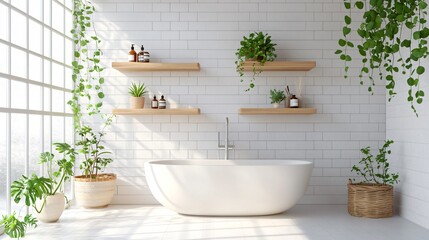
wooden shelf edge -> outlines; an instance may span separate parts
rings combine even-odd
[[[156,63],[148,62],[150,63],[134,62],[112,62],[112,67],[115,69],[122,71],[199,71],[200,67],[199,63]]]
[[[257,71],[261,70],[264,71],[309,71],[317,66],[315,61],[281,61],[265,62],[263,66],[260,65],[259,62],[253,61],[246,61],[243,66],[243,71],[253,71],[254,66]]]
[[[239,110],[239,114],[242,115],[305,115],[314,114],[318,113],[316,108],[240,108]]]
[[[200,113],[200,109],[198,108],[178,108],[176,109],[114,109],[113,108],[112,113],[116,115],[199,115]]]

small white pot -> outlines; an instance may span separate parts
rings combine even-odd
[[[95,208],[104,207],[110,204],[116,191],[116,174],[98,174],[99,178],[95,179],[87,178],[84,176],[77,176],[74,178],[75,188],[75,197],[77,204],[86,208]]]
[[[144,108],[145,100],[145,98],[143,97],[130,97],[130,108],[133,109],[139,109]]]
[[[278,103],[274,103],[272,104],[273,108],[280,108],[280,104]]]
[[[4,232],[4,225],[0,225],[0,237]]]
[[[44,207],[40,213],[36,213],[38,220],[39,220],[46,223],[59,221],[58,220],[64,211],[65,205],[65,201],[64,194],[62,193],[56,193],[55,195],[47,196],[46,199],[40,199],[36,201],[36,205],[37,209],[43,208],[42,207],[43,203],[45,203]]]

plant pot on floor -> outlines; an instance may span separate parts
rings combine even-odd
[[[42,208],[43,205],[43,207],[42,211],[40,213],[36,213],[38,220],[48,223],[51,222],[56,222],[61,216],[64,210],[65,206],[65,198],[63,193],[57,193],[54,195],[48,196],[47,195],[46,200],[42,199],[37,200],[36,205],[38,209]]]
[[[144,108],[145,100],[145,98],[143,97],[130,97],[130,108],[133,109],[139,109]]]
[[[82,206],[86,208],[93,208],[104,207],[110,204],[116,191],[116,175],[111,173],[107,174],[100,174],[95,178],[94,176],[90,177],[83,175],[74,177],[75,189],[75,198],[78,206]]]
[[[385,218],[393,216],[393,186],[385,184],[353,183],[349,182],[348,187],[348,211],[350,215],[359,217],[376,218]]]

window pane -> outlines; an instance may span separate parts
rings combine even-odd
[[[6,178],[7,174],[6,171],[7,161],[6,150],[7,152],[6,145],[7,141],[6,136],[7,138],[6,131],[7,131],[6,120],[7,115],[4,113],[0,113],[0,132],[5,134],[1,134],[0,135],[0,194],[0,213],[5,214],[6,212],[6,202],[7,204],[6,197]]]
[[[64,92],[53,89],[52,92],[52,99],[55,99],[55,101],[52,101],[52,111],[55,112],[64,112],[64,106],[65,108],[64,101]]]
[[[44,55],[47,57],[51,57],[51,32],[48,28],[44,28]]]
[[[66,123],[65,128],[66,126],[65,138],[65,142],[70,143],[74,142],[73,141],[74,134],[73,127],[73,118],[71,117],[66,117],[65,119]]]
[[[64,66],[60,65],[56,63],[52,63],[52,85],[62,87],[64,87]]]
[[[29,84],[29,109],[32,110],[42,110],[42,87],[35,85]]]
[[[53,143],[58,142],[64,142],[64,117],[54,116],[52,118],[52,141]]]
[[[27,18],[23,15],[13,10],[11,12],[11,25],[13,26],[11,29],[11,42],[22,47],[27,48]]]
[[[12,108],[25,109],[27,108],[27,90],[26,85],[25,83],[12,80],[11,83],[11,106]]]
[[[52,32],[52,43],[55,43],[55,48],[52,49],[52,58],[62,63],[64,63],[64,37],[63,37],[55,32]]]
[[[66,10],[65,13],[65,35],[71,37],[72,37],[71,31],[73,27],[73,21],[72,12],[68,10]]]
[[[5,41],[9,41],[9,34],[7,25],[8,27],[9,25],[9,14],[8,9],[5,5],[1,4],[0,5],[0,21],[2,26],[0,29],[0,39],[7,40]]]
[[[44,111],[51,111],[51,89],[49,88],[44,88]]]
[[[65,88],[66,88],[71,90],[73,87],[72,73],[72,69],[70,68],[65,68]]]
[[[44,129],[43,127],[44,133],[44,138],[43,136],[44,142],[44,152],[49,151],[51,151],[51,144],[52,140],[51,135],[51,127],[52,129],[51,122],[51,116],[44,116]]]
[[[12,167],[11,176],[11,180],[12,182],[16,180],[25,174],[26,149],[27,123],[26,114],[11,114],[11,163],[12,161],[11,169]],[[12,200],[12,210],[19,210],[22,205],[20,204],[15,204]]]
[[[42,49],[42,45],[43,29],[42,25],[32,20],[29,20],[29,48],[30,50],[40,54],[43,54]]]
[[[10,0],[10,3],[17,8],[24,12],[27,12],[27,0]]]
[[[42,60],[41,58],[31,54],[29,54],[29,79],[40,82],[42,82],[42,71],[43,67],[42,64]]]
[[[71,100],[72,97],[72,93],[70,92],[65,92],[65,112],[68,113],[72,113],[72,111],[70,105],[67,104],[68,101]]]
[[[65,61],[64,63],[71,66],[71,64],[73,60],[73,50],[72,52],[73,48],[72,41],[68,39],[65,39]]]
[[[49,84],[51,84],[51,62],[47,60],[44,60],[44,75],[43,79],[44,83]]]
[[[19,77],[26,78],[27,78],[27,53],[18,49],[12,47],[11,50],[11,74]]]
[[[9,80],[4,78],[0,78],[0,107],[6,108],[7,106],[8,108],[8,103],[7,105],[9,93],[8,88]]]
[[[39,163],[38,165],[39,157],[40,153],[43,152],[43,141],[42,137],[43,135],[42,120],[42,116],[38,115],[29,115],[29,130],[28,128],[29,134],[29,165],[30,173],[39,173],[40,167]]]
[[[7,45],[0,43],[0,53],[1,51],[0,58],[0,72],[8,74],[9,72],[9,48]]]
[[[62,33],[64,33],[64,9],[61,5],[54,1],[52,1],[52,19],[55,19],[55,21],[52,21],[52,27],[58,31]]]
[[[44,0],[44,23],[49,26],[50,26],[51,12],[51,4],[52,0]]]
[[[29,0],[29,14],[40,21],[43,21],[42,11],[43,3],[42,5],[42,0]]]

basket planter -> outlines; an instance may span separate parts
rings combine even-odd
[[[145,97],[130,97],[130,108],[133,109],[139,109],[144,108],[145,101]]]
[[[91,208],[104,207],[110,204],[116,191],[116,174],[99,174],[96,178],[84,176],[84,175],[74,177],[75,189],[75,196],[77,204],[86,208]]]
[[[350,215],[358,217],[377,218],[383,218],[392,217],[393,213],[393,186],[384,184],[353,183],[349,182],[348,187],[348,211]]]

